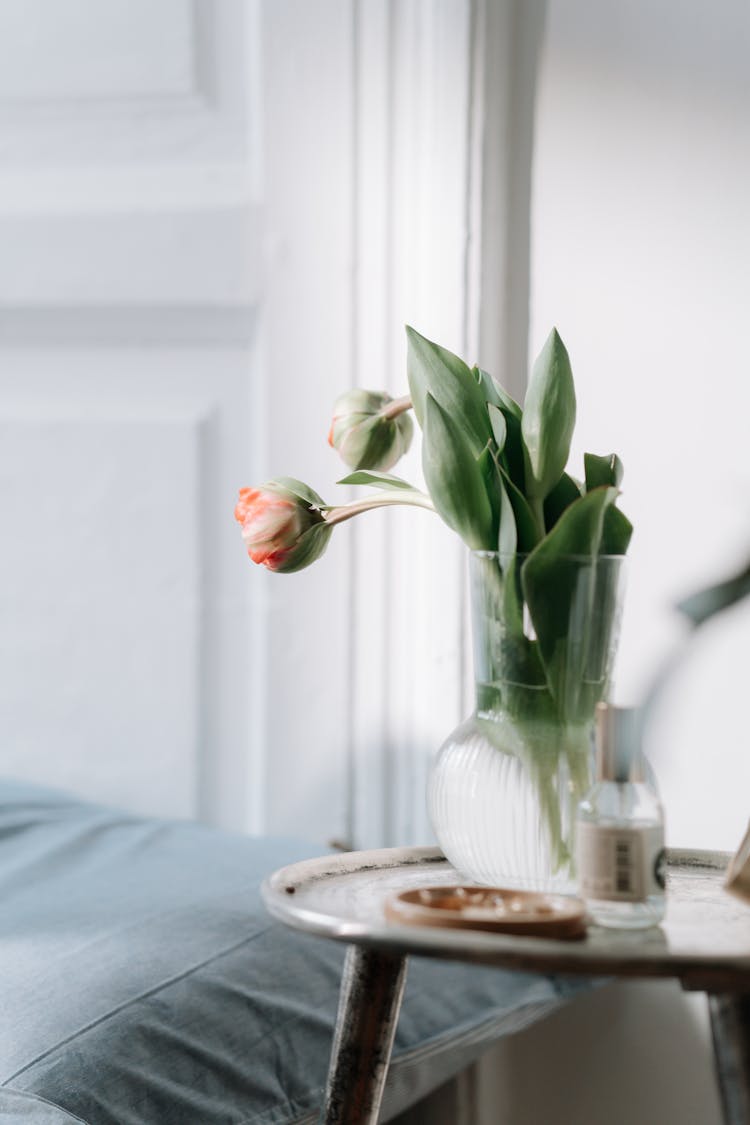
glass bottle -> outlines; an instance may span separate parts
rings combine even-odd
[[[653,785],[646,775],[640,744],[638,716],[636,710],[599,703],[596,713],[596,781],[578,807],[577,824],[577,865],[580,895],[586,902],[592,921],[602,926],[623,929],[636,929],[658,925],[665,913],[665,864],[663,810]]]

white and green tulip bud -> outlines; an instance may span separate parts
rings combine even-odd
[[[304,568],[321,556],[326,548],[331,532],[321,509],[325,507],[322,498],[308,486],[293,478],[283,477],[268,482],[256,488],[242,488],[234,511],[235,519],[239,523],[248,554],[252,561],[278,573],[290,573]]]
[[[395,400],[385,392],[375,392],[357,388],[344,393],[336,400],[328,441],[350,468],[387,471],[408,451],[413,435],[413,424],[409,412],[412,403],[408,398]]]

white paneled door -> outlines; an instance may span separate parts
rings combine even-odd
[[[325,441],[331,403],[352,376],[352,231],[355,8],[353,2],[261,3],[254,0],[28,0],[0,0],[0,500],[4,543],[0,558],[0,771],[144,811],[195,817],[241,830],[287,832],[324,841],[350,832],[350,539],[342,535],[319,570],[290,579],[271,576],[247,563],[232,515],[238,487],[290,472],[329,490],[341,471]]]
[[[159,0],[0,0],[0,663],[0,770],[139,810],[199,818],[230,827],[366,845],[425,840],[424,787],[428,762],[444,734],[462,717],[467,677],[462,593],[463,554],[454,536],[424,512],[381,513],[336,531],[324,560],[297,576],[270,575],[246,562],[232,515],[237,489],[281,474],[298,475],[329,500],[349,498],[335,483],[346,471],[325,442],[334,397],[352,384],[406,390],[404,322],[496,371],[495,354],[478,354],[482,219],[499,205],[483,198],[482,154],[499,124],[486,109],[493,70],[485,42],[492,7],[468,0]],[[413,452],[401,468],[419,480],[419,456]]]
[[[251,827],[249,598],[231,515],[235,488],[261,469],[252,388],[261,383],[259,318],[260,146],[259,12],[253,2],[98,0],[0,2],[0,497],[3,537],[0,567],[0,770],[141,810]]]

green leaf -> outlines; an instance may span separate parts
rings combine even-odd
[[[486,402],[501,408],[506,412],[513,414],[520,422],[522,414],[521,407],[503,387],[487,372],[477,366],[473,366],[472,372],[478,385],[482,388]]]
[[[401,478],[389,473],[366,470],[358,470],[336,482],[341,485],[366,485],[389,490],[397,490],[418,491],[413,485]]]
[[[585,452],[584,459],[586,492],[591,491],[595,488],[605,486],[620,487],[623,475],[623,466],[619,457],[615,454],[601,456]]]
[[[597,568],[595,564],[600,550],[605,512],[616,498],[617,489],[604,487],[591,492],[577,500],[564,511],[554,528],[545,536],[523,564],[521,574],[523,592],[537,636],[548,685],[562,716],[569,719],[584,718],[591,701],[588,692],[584,691],[584,678],[589,658],[588,647],[590,634],[602,632],[593,626],[597,603]]]
[[[515,515],[502,474],[499,472],[500,518],[499,522],[498,551],[502,557],[515,555],[518,545],[518,534]]]
[[[525,569],[532,576],[544,575],[547,567],[564,555],[589,556],[593,558],[599,553],[604,515],[607,509],[616,500],[617,492],[616,488],[604,487],[582,496],[566,509],[556,525],[543,539],[527,561]]]
[[[475,457],[480,456],[492,434],[483,392],[465,363],[451,352],[426,339],[407,325],[407,374],[414,411],[421,428],[425,428],[426,399],[429,394],[464,435]]]
[[[715,614],[735,604],[750,594],[750,563],[741,570],[728,579],[698,592],[679,602],[677,608],[698,627]]]
[[[501,483],[496,458],[496,454],[489,442],[480,456],[476,459],[482,478],[485,494],[488,499],[492,515],[493,543],[497,542],[498,529],[501,516]]]
[[[521,583],[521,562],[517,555],[505,568],[504,579],[503,614],[504,632],[500,649],[501,663],[494,678],[498,680],[501,676],[511,684],[525,685],[518,694],[523,710],[529,708],[529,686],[543,687],[546,683],[545,674],[539,651],[538,641],[530,639],[524,631],[523,608],[523,595]],[[548,692],[539,692],[540,701],[542,695],[549,697]],[[512,688],[509,693],[512,698]]]
[[[493,434],[500,454],[500,463],[518,489],[523,490],[524,478],[524,461],[523,444],[521,435],[520,412],[518,417],[507,407],[488,402],[487,409]]]
[[[501,477],[511,505],[514,515],[517,533],[517,550],[522,553],[527,553],[533,550],[539,541],[539,531],[531,509],[524,495],[514,484],[505,470],[500,468]]]
[[[505,416],[500,408],[492,403],[488,403],[488,413],[495,442],[499,453],[503,451],[506,442],[507,434],[507,424]]]
[[[564,472],[562,477],[546,497],[543,508],[545,523],[545,527],[549,530],[555,525],[566,508],[581,497],[581,489],[575,479]]]
[[[535,520],[522,493],[515,487],[502,463],[502,456],[493,450],[492,459],[494,474],[491,480],[485,479],[493,501],[493,510],[498,524],[497,551],[504,556],[514,556],[517,550],[524,552],[531,550],[538,538]],[[502,416],[498,410],[497,417]]]
[[[499,564],[496,555],[489,552],[473,556],[471,570],[473,590],[472,602],[475,616],[474,643],[474,666],[477,683],[477,702],[480,708],[491,710],[502,700],[501,706],[514,711],[516,702],[522,705],[522,714],[528,717],[529,695],[534,695],[534,705],[543,696],[551,703],[535,641],[530,640],[523,632],[523,606],[517,554]],[[529,693],[528,685],[542,687],[542,691]]]
[[[471,549],[492,549],[494,520],[481,469],[463,433],[431,394],[427,394],[424,405],[422,464],[425,480],[436,509],[447,525],[457,532]]]
[[[568,353],[556,329],[553,329],[534,365],[525,400],[521,425],[525,452],[525,491],[529,499],[543,500],[560,478],[564,470],[568,459],[576,412],[575,392]]]
[[[607,508],[604,516],[600,551],[601,555],[624,555],[627,551],[633,531],[633,525],[624,513],[613,504]]]
[[[394,443],[398,443],[398,437],[395,430],[395,423],[389,422],[377,416],[371,416],[364,421],[344,439],[339,449],[343,459],[354,469],[372,467],[376,469],[379,465],[394,464],[398,459],[400,445],[394,453]],[[348,448],[353,441],[354,449]]]
[[[327,507],[321,496],[305,483],[295,478],[282,476],[274,479],[263,486],[271,491],[290,493],[317,510],[323,510]]]
[[[324,552],[328,544],[333,528],[325,523],[317,523],[302,535],[290,555],[288,562],[279,566],[275,573],[295,573],[307,567],[317,560]]]
[[[507,428],[507,434],[502,456],[503,466],[515,486],[523,493],[525,489],[525,472],[524,461],[525,455],[520,420],[512,413],[502,408]]]

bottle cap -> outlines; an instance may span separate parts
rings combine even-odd
[[[596,709],[596,774],[598,780],[621,782],[639,782],[644,780],[644,770],[640,742],[640,711],[635,708],[620,707],[601,702]]]

